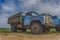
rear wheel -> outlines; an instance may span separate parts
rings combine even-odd
[[[17,26],[11,26],[11,32],[17,32],[18,29]]]
[[[31,27],[31,32],[34,34],[38,34],[42,33],[42,25],[40,23],[34,22],[33,24],[32,22],[30,29]]]

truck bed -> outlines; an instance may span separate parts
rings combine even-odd
[[[14,15],[13,15],[8,18],[8,24],[15,24],[19,22],[22,22],[23,17],[24,16],[20,14],[22,13],[18,13]]]

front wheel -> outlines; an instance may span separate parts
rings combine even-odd
[[[35,23],[37,22],[33,23],[32,22],[30,29],[31,27],[31,32],[34,34],[38,34],[42,33],[42,25],[39,23]]]

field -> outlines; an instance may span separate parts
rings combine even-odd
[[[0,40],[60,40],[60,33],[58,33],[54,30],[56,29],[51,29],[49,33],[41,34],[37,35],[31,34],[30,30],[27,30],[27,32],[23,32],[19,31],[16,33],[11,33],[9,28],[0,28]]]

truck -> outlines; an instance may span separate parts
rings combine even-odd
[[[11,28],[12,33],[13,32],[17,32],[17,30],[23,30],[21,31],[26,32],[27,29],[30,29],[31,31],[31,33],[35,34],[39,34],[43,33],[48,32],[50,31],[51,27],[55,28],[58,33],[60,31],[60,27],[59,23],[60,25],[60,20],[57,16],[53,16],[49,14],[43,13],[39,13],[31,11],[30,11],[26,13],[21,12],[11,16],[8,18],[8,24],[10,24]],[[24,16],[24,14],[25,14],[25,15]]]

